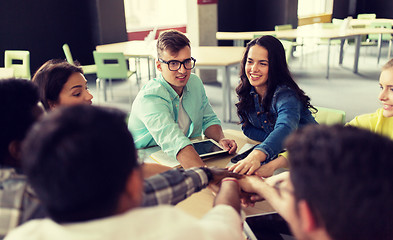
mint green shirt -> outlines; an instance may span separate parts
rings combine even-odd
[[[133,103],[128,123],[128,127],[133,136],[136,148],[140,148],[159,145],[165,153],[176,158],[177,153],[186,146],[192,143],[188,138],[194,138],[202,135],[209,126],[216,125],[221,125],[220,121],[214,112],[207,98],[203,84],[200,78],[194,74],[191,74],[190,78],[183,90],[183,108],[188,115],[191,121],[190,126],[186,135],[183,133],[178,124],[179,96],[161,75],[157,78],[151,80],[141,89]]]

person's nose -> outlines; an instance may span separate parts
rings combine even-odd
[[[257,72],[259,69],[257,64],[255,62],[251,67],[252,72]]]
[[[380,101],[383,101],[387,99],[387,95],[386,90],[382,89],[384,90],[381,90],[381,91],[378,98],[379,98]]]
[[[93,99],[93,95],[91,94],[89,90],[86,90],[85,99],[87,101],[91,101]]]
[[[187,71],[187,70],[184,65],[185,64],[181,64],[179,70],[178,68],[178,72],[183,73],[181,74],[185,74]]]

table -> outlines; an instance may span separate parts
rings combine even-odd
[[[350,26],[363,26],[365,27],[369,25],[374,22],[379,23],[386,23],[384,22],[392,23],[393,26],[393,19],[379,18],[375,18],[377,19],[351,19],[350,23]]]
[[[355,51],[353,68],[353,72],[356,73],[358,72],[358,65],[360,48],[361,36],[371,34],[379,34],[381,39],[383,33],[393,34],[393,29],[375,28],[367,28],[345,29],[344,30],[338,29],[324,29],[320,27],[316,26],[315,28],[302,28],[287,30],[277,31],[243,32],[217,32],[215,37],[219,40],[234,40],[234,44],[239,44],[240,41],[251,40],[254,38],[254,35],[274,35],[278,38],[294,39],[301,38],[299,39],[310,38],[320,38],[328,40],[328,47],[327,62],[326,77],[328,80],[329,76],[330,46],[332,40],[337,39],[341,40],[340,48],[339,63],[341,65],[343,61],[343,51],[344,41],[351,38],[355,39]]]
[[[239,65],[242,55],[244,51],[244,47],[228,47],[206,46],[192,46],[191,49],[192,55],[196,60],[196,68],[203,69],[217,69],[223,76],[222,82],[223,120],[225,122],[231,121],[231,94],[230,69]],[[124,42],[96,46],[96,50],[100,52],[123,52],[126,57],[146,57],[150,59],[154,59],[156,53],[154,44],[149,44],[143,41],[130,41]]]
[[[209,189],[206,189],[194,194],[188,198],[177,204],[176,207],[181,209],[191,215],[196,217],[201,218],[211,209],[213,205],[214,197],[212,193]],[[238,151],[244,144],[249,143],[256,144],[259,143],[246,137],[241,131],[235,130],[223,130],[226,137],[236,140],[238,147]],[[243,209],[247,215],[251,215],[268,212],[272,212],[275,210],[265,201],[255,203],[255,207],[251,208],[251,207]],[[210,167],[214,166],[219,167],[225,167],[230,160],[231,156],[226,156],[222,157],[215,157],[210,159],[205,162]]]

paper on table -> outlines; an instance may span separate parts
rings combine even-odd
[[[168,156],[164,151],[163,153],[162,149],[151,154],[150,157],[152,159],[158,163],[169,167],[175,167],[180,166],[180,163],[176,160],[178,159]]]

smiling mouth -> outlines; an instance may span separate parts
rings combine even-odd
[[[249,76],[253,79],[256,79],[262,77],[262,75],[249,74],[251,75]]]
[[[186,78],[186,75],[182,76],[178,76],[175,78],[181,79],[181,80]]]

